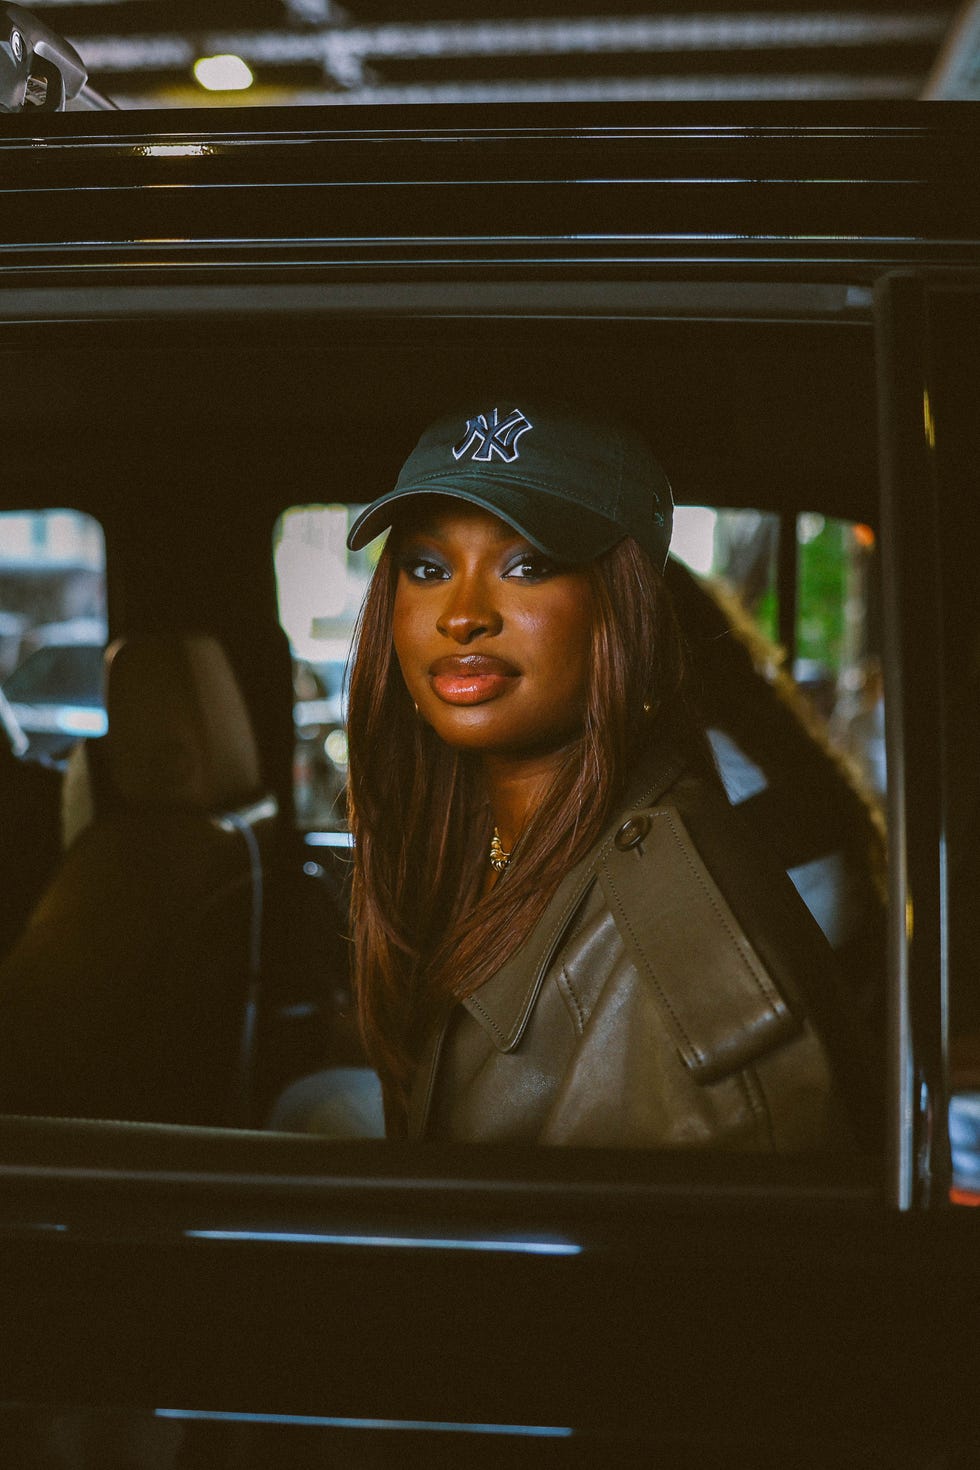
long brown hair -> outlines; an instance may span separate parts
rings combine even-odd
[[[442,1007],[475,991],[523,945],[565,873],[585,854],[606,823],[641,746],[655,737],[685,740],[698,755],[707,747],[691,707],[682,640],[665,581],[636,542],[627,537],[588,566],[593,610],[591,667],[582,733],[568,749],[548,796],[522,833],[505,880],[482,897],[492,823],[477,756],[450,749],[419,718],[401,675],[392,646],[392,619],[398,571],[393,532],[379,562],[361,613],[349,687],[350,819],[354,840],[353,926],[356,992],[365,1047],[383,1082],[389,1123],[401,1120],[423,1037]]]

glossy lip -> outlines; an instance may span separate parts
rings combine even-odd
[[[434,692],[445,703],[456,705],[475,705],[494,699],[512,687],[514,680],[520,677],[520,670],[505,660],[482,654],[444,656],[434,661],[429,670],[429,675]]]

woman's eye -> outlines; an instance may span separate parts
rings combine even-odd
[[[555,565],[544,556],[536,553],[529,553],[520,556],[506,569],[505,576],[525,580],[540,580],[554,573]]]
[[[409,579],[420,582],[425,582],[443,579],[447,574],[446,569],[439,563],[419,556],[409,556],[402,561],[402,569]]]

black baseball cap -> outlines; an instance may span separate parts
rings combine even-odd
[[[565,405],[544,405],[499,398],[441,418],[427,429],[403,466],[395,487],[374,501],[355,519],[346,544],[356,551],[393,524],[402,501],[427,495],[454,496],[486,509],[513,526],[544,553],[562,563],[589,562],[628,535],[638,542],[661,570],[666,560],[672,528],[673,501],[669,481],[644,440],[630,428],[594,417]]]

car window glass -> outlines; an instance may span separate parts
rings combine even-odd
[[[84,643],[58,646],[41,646],[24,660],[7,680],[6,689],[9,698],[27,702],[52,702],[58,699],[71,706],[99,706],[102,701],[102,651],[97,645]]]
[[[781,668],[791,674],[806,713],[815,719],[814,729],[846,762],[871,803],[879,808],[885,792],[884,705],[880,660],[876,535],[870,526],[809,512],[786,518],[755,510],[684,506],[676,507],[672,555],[708,582],[733,615],[745,614],[758,635],[754,658],[772,680]],[[788,588],[780,585],[779,537],[785,533],[795,537],[795,584]],[[788,624],[780,605],[789,602]]]
[[[273,545],[280,621],[288,637],[292,651],[295,741],[293,766],[295,807],[298,826],[307,830],[342,832],[346,827],[344,800],[347,765],[347,743],[345,731],[345,672],[356,619],[379,547],[351,553],[345,544],[352,513],[348,505],[299,505],[286,511],[276,522]]]
[[[79,739],[102,735],[106,727],[102,683],[102,662],[106,638],[105,607],[105,547],[102,529],[94,518],[71,509],[0,513],[0,686],[26,739],[28,757],[60,763]]]

